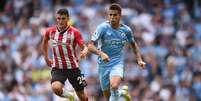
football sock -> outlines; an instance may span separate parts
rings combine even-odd
[[[70,91],[68,91],[63,88],[62,97],[68,98],[72,98],[74,95],[74,93]]]
[[[123,88],[119,90],[119,95],[124,97],[125,101],[131,101],[131,97],[128,92],[128,86],[124,85],[126,86],[121,87]]]
[[[119,94],[118,89],[111,89],[111,95],[109,99],[109,101],[118,101],[119,97]]]

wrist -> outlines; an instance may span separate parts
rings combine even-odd
[[[45,61],[49,61],[49,58],[47,57],[45,57]]]
[[[86,47],[85,46],[84,51],[87,51],[88,53],[88,48]]]
[[[141,58],[137,58],[137,62],[141,62],[143,60]]]

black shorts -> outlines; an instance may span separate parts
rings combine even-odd
[[[85,89],[83,88],[87,86],[83,73],[82,75],[81,72],[79,68],[73,69],[57,69],[53,68],[51,71],[51,77],[52,75],[51,83],[55,81],[59,81],[63,84],[65,84],[65,80],[66,82],[67,78],[75,90],[76,91],[81,91]]]

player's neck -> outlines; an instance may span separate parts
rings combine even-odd
[[[114,29],[118,29],[120,27],[120,23],[110,23],[112,28]]]
[[[62,32],[70,27],[69,26],[68,24],[66,27],[58,27],[57,25],[57,30],[60,32]]]
[[[118,29],[120,25],[121,24],[111,24],[112,28],[114,29]]]

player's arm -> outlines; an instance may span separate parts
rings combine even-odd
[[[97,49],[95,45],[95,42],[94,41],[90,41],[90,43],[88,45],[88,50],[93,53],[101,57],[102,59],[105,63],[109,62],[110,59],[108,55],[102,51]]]
[[[80,58],[82,58],[82,59],[86,57],[88,53],[88,48],[85,44],[83,39],[79,31],[76,31],[75,34],[75,39],[76,41],[79,45],[81,49],[80,54]]]
[[[141,55],[140,50],[136,42],[137,41],[135,41],[131,43],[131,47],[133,48],[133,53],[134,53],[136,57],[137,63],[140,67],[145,68],[146,63],[143,61]]]
[[[88,48],[85,44],[81,44],[83,45],[80,45],[81,50],[80,54],[80,58],[82,58],[82,59],[86,57],[88,53]]]
[[[133,53],[134,53],[136,57],[137,63],[141,68],[145,68],[146,64],[142,59],[141,55],[140,50],[135,40],[134,39],[133,33],[131,29],[129,27],[128,30],[126,34],[128,41],[129,42],[131,47],[132,47],[133,51]]]
[[[48,46],[49,37],[47,33],[45,33],[45,35],[43,37],[42,47],[43,49],[44,58],[47,64],[47,65],[51,67],[52,63],[53,62],[49,59],[48,54],[49,53],[48,49],[49,51]]]
[[[88,47],[89,51],[101,57],[102,59],[105,63],[109,62],[110,59],[108,55],[102,51],[97,49],[96,46],[96,42],[98,42],[98,40],[102,38],[103,33],[105,33],[105,27],[106,29],[105,25],[104,25],[100,24],[102,25],[97,26],[96,31],[92,34],[91,39],[90,43],[89,41]]]

